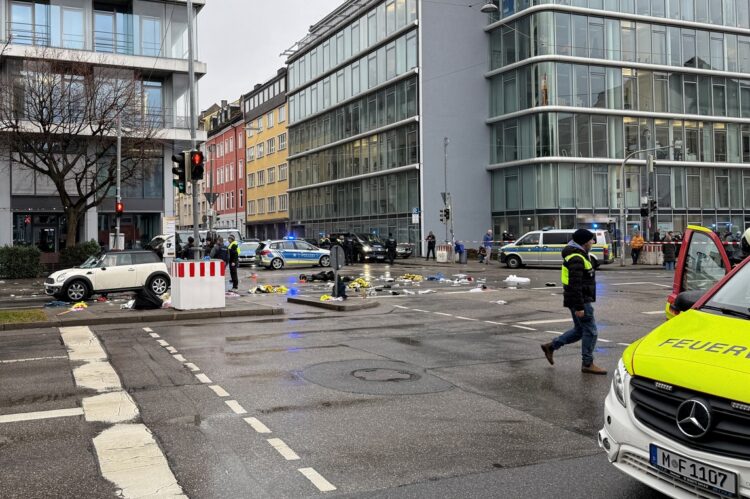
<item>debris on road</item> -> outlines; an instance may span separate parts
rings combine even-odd
[[[503,282],[509,283],[522,284],[527,284],[531,283],[529,278],[521,277],[514,275],[509,275]]]
[[[282,285],[278,286],[268,285],[260,285],[249,289],[248,294],[285,294],[289,291],[288,288]]]

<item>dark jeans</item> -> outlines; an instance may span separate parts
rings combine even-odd
[[[435,245],[433,244],[429,244],[428,242],[428,246],[426,260],[429,260],[430,253],[432,253],[433,259],[436,260],[435,249]]]
[[[570,308],[574,323],[574,327],[556,338],[552,342],[552,349],[556,350],[565,345],[581,341],[582,357],[582,362],[584,366],[590,366],[593,362],[593,353],[596,345],[598,334],[594,316],[594,310],[592,304],[586,303],[584,306],[584,317],[580,318],[575,315],[575,310]]]
[[[634,265],[637,264],[638,259],[641,252],[641,249],[633,249],[631,250],[632,262]]]
[[[389,260],[389,264],[393,264],[394,261],[396,257],[396,250],[394,249],[389,249],[387,252],[387,256]]]
[[[237,274],[238,268],[238,264],[231,264],[229,265],[230,271],[230,275],[233,289],[238,289],[238,272]]]

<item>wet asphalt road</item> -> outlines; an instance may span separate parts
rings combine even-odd
[[[495,265],[469,274],[475,279],[486,279],[487,291],[470,292],[477,282],[456,286],[433,282],[407,287],[416,294],[380,297],[378,308],[341,314],[287,303],[282,295],[258,295],[258,303],[284,305],[288,313],[281,317],[207,322],[94,327],[115,371],[140,410],[140,420],[152,431],[180,485],[188,497],[432,497],[659,497],[609,465],[594,441],[611,378],[580,374],[580,349],[573,345],[556,352],[556,366],[548,366],[538,345],[570,326],[569,313],[561,307],[560,289],[544,286],[559,279],[559,269],[524,269],[513,272]],[[80,416],[0,424],[0,494],[4,497],[114,497],[114,486],[102,478],[90,439],[107,425],[87,422]],[[71,363],[56,329],[3,333],[0,339],[0,415],[77,408],[88,391],[75,387]],[[615,271],[605,269],[598,274],[599,296],[596,311],[600,334],[595,362],[612,371],[625,346],[663,321],[662,311],[672,277],[659,269]],[[446,268],[422,267],[413,259],[410,265],[370,265],[347,268],[346,274],[397,277],[406,272],[429,275]],[[291,285],[303,270],[257,271],[254,281],[244,269],[243,289],[256,282]],[[508,290],[501,281],[512,273],[532,279],[528,286]],[[300,293],[317,297],[325,291],[320,285],[296,286]],[[312,468],[324,480],[310,479],[298,470]],[[337,489],[323,493],[326,482]]]

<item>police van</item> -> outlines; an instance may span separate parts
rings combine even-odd
[[[564,230],[541,230],[529,232],[525,234],[515,242],[500,247],[499,258],[500,262],[506,264],[509,268],[514,269],[527,265],[540,265],[559,266],[562,262],[561,252],[571,240],[575,229],[568,229]],[[596,237],[595,243],[590,252],[591,258],[599,264],[607,264],[614,261],[614,255],[612,247],[612,239],[610,233],[605,230],[592,230]]]

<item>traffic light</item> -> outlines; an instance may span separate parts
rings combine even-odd
[[[643,204],[641,204],[640,209],[640,216],[643,217],[649,217],[649,204],[647,203]]]
[[[440,222],[445,222],[445,211],[446,210],[442,209],[440,211]]]
[[[124,203],[120,202],[116,202],[115,207],[116,216],[119,217],[121,217],[123,215],[124,211]]]
[[[651,200],[650,203],[650,211],[655,213],[658,209],[658,205],[657,200]]]
[[[204,156],[202,151],[196,150],[192,150],[190,154],[191,176],[192,180],[199,180],[203,179],[204,173]]]
[[[172,156],[172,161],[177,165],[172,168],[173,173],[177,178],[173,179],[173,186],[178,189],[179,193],[185,194],[187,190],[187,183],[189,179],[188,175],[190,170],[186,167],[186,159],[188,159],[188,154],[183,152],[182,154],[176,154]]]
[[[444,217],[447,222],[450,218],[450,208],[445,208],[444,211]]]

